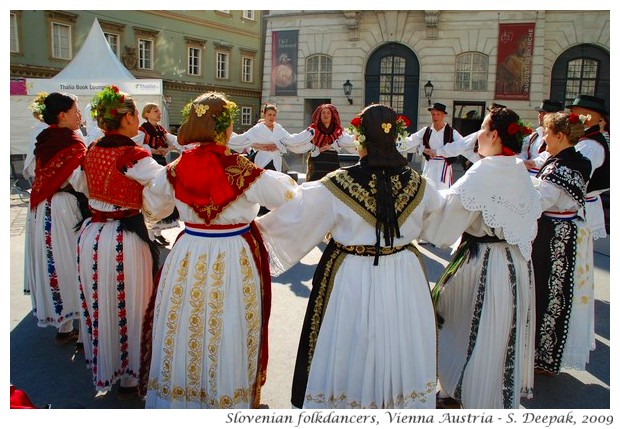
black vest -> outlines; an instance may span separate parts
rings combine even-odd
[[[444,131],[444,145],[450,143],[454,141],[453,136],[453,129],[446,123]],[[432,130],[431,131],[431,126],[427,127],[422,139],[425,147],[430,149],[429,143]],[[445,159],[449,166],[456,161],[459,157],[450,157]],[[422,154],[427,161],[431,158],[426,154]]]
[[[605,155],[605,159],[602,165],[595,169],[587,185],[587,192],[589,193],[593,191],[608,189],[610,188],[610,156],[609,149],[607,142],[598,125],[589,128],[581,139],[581,140],[588,139],[594,140],[601,144],[604,150]]]

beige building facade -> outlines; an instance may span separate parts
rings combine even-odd
[[[432,101],[448,105],[448,121],[465,134],[478,128],[487,107],[495,101],[516,110],[524,120],[537,125],[535,108],[546,98],[558,99],[566,104],[579,94],[596,95],[610,101],[610,11],[500,11],[494,10],[468,11],[402,10],[398,11],[269,11],[266,17],[265,58],[262,91],[263,102],[275,103],[279,108],[278,120],[291,132],[307,127],[314,108],[325,101],[337,105],[344,126],[365,106],[374,102],[387,103],[411,119],[411,132],[429,124],[428,106]],[[347,97],[343,84],[351,83],[351,94]]]

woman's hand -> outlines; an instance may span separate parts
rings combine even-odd
[[[278,150],[277,146],[273,143],[255,143],[251,145],[252,148],[256,150],[271,151],[276,151]]]
[[[425,148],[422,152],[432,158],[436,156],[436,151],[429,148]]]

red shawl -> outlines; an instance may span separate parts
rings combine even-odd
[[[339,138],[343,132],[338,112],[335,106],[331,104],[321,104],[314,112],[312,118],[312,124],[309,126],[315,130],[315,135],[312,141],[314,145],[320,148],[331,144]],[[329,127],[326,127],[321,120],[321,111],[326,108],[329,109],[332,115]]]
[[[203,144],[183,153],[182,157],[168,166],[168,178],[175,191],[175,197],[189,206],[209,225],[227,207],[239,198],[251,184],[255,182],[264,171],[242,156],[235,154],[226,154],[227,147],[214,144]]]
[[[73,172],[77,168],[82,164],[86,151],[86,147],[83,141],[71,130],[65,127],[58,127],[53,125],[38,134],[34,152],[36,161],[35,172],[35,178],[32,188],[30,199],[30,207],[33,208],[57,192]]]

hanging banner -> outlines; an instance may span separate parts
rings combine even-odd
[[[521,24],[499,24],[498,56],[495,94],[495,100],[529,100],[532,68],[532,60],[534,44],[535,23],[523,23]]]
[[[271,95],[297,95],[297,70],[298,34],[298,30],[288,30],[286,31],[276,31],[272,32],[272,76]]]

